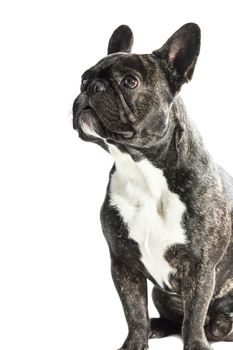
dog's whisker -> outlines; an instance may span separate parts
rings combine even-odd
[[[73,118],[72,107],[67,114],[66,116],[66,120],[67,120],[69,124],[72,124]]]

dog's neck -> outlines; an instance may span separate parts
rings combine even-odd
[[[200,160],[200,153],[203,159],[203,155],[208,154],[203,143],[202,138],[194,123],[189,119],[183,102],[181,98],[177,97],[173,103],[170,111],[169,126],[164,136],[152,146],[148,148],[137,148],[128,146],[124,147],[126,152],[130,154],[135,161],[146,157],[157,167],[163,170],[167,169],[167,166],[171,167],[172,165],[177,168],[178,167],[183,166],[191,161],[196,162]]]
[[[213,164],[210,156],[203,143],[201,135],[191,120],[188,118],[187,113],[181,98],[177,97],[172,106],[170,113],[170,122],[166,133],[162,139],[150,148],[144,148],[142,149],[128,146],[121,150],[130,154],[132,158],[136,161],[146,158],[156,167],[162,170],[168,181],[170,188],[175,189],[179,183],[179,178],[186,178],[205,171],[206,168],[213,168]]]

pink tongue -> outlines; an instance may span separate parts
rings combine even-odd
[[[81,127],[84,132],[84,133],[94,135],[95,133],[93,123],[92,117],[89,112],[84,110],[81,114],[80,117],[80,121],[79,119],[80,125]]]
[[[93,126],[88,124],[84,122],[82,123],[81,124],[82,129],[85,133],[90,134],[91,134],[95,131],[94,130]]]

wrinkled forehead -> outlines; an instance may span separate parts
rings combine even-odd
[[[144,79],[146,79],[148,72],[148,65],[150,60],[148,55],[142,55],[123,53],[116,53],[109,55],[100,60],[97,64],[89,69],[83,74],[83,78],[87,79],[100,78],[110,78],[119,72],[122,74],[134,74],[140,76]]]

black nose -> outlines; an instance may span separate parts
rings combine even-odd
[[[102,91],[106,91],[106,83],[104,81],[97,79],[99,80],[95,79],[97,80],[92,81],[90,85],[89,86],[90,91],[93,93],[102,92]]]

